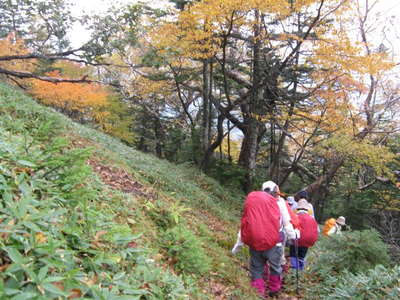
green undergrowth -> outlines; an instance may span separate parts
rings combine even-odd
[[[188,165],[175,165],[137,151],[102,133],[75,123],[57,112],[39,105],[21,93],[5,85],[0,85],[0,234],[0,299],[61,299],[66,298],[97,299],[212,299],[223,292],[232,299],[252,299],[246,272],[241,265],[243,260],[230,256],[230,249],[235,240],[243,198],[241,193],[225,190],[213,180]],[[139,192],[126,193],[110,188],[87,160],[93,160],[116,169],[126,171],[138,185]]]
[[[39,105],[22,93],[0,83],[0,299],[105,299],[115,300],[178,299],[258,299],[250,288],[247,270],[248,250],[244,249],[234,257],[229,252],[236,239],[244,195],[237,191],[224,189],[215,181],[188,164],[176,165],[139,152],[96,130],[74,123],[59,113]],[[300,299],[398,299],[400,295],[399,266],[391,266],[386,245],[375,230],[344,232],[342,236],[322,237],[309,251],[306,270],[299,274]],[[291,270],[286,277],[284,293],[280,299],[296,295],[296,273]],[[126,193],[121,185],[126,181],[131,182]]]
[[[322,236],[316,244],[311,248],[307,257],[307,264],[306,271],[301,273],[300,278],[304,299],[398,299],[400,294],[399,266],[392,266],[388,253],[387,245],[382,241],[376,230],[364,230],[362,231],[352,231],[341,234],[328,237]]]

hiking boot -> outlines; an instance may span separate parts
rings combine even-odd
[[[270,275],[269,280],[269,296],[271,296],[272,297],[277,295],[280,291],[282,286],[281,281],[281,276],[279,275]]]
[[[259,279],[256,279],[251,282],[251,286],[255,288],[256,289],[259,296],[263,298],[264,298],[266,289],[264,280],[261,278],[257,278]]]

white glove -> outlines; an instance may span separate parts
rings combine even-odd
[[[298,229],[295,229],[291,228],[291,230],[287,230],[286,233],[287,231],[287,238],[288,240],[292,240],[299,239],[300,237],[300,233]]]
[[[234,254],[235,254],[239,252],[244,245],[244,244],[241,240],[240,230],[237,237],[237,240],[234,246],[231,251],[233,255]]]

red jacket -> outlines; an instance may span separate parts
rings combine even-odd
[[[297,215],[299,220],[300,226],[300,237],[298,245],[301,247],[310,247],[314,245],[318,238],[318,225],[314,218],[312,217],[307,213],[301,213]]]
[[[276,245],[279,241],[279,233],[281,218],[280,211],[277,203],[277,199],[265,192],[261,191],[256,191],[250,193],[247,197],[244,206],[243,215],[241,221],[241,238],[244,243],[255,250],[261,251],[270,249]]]

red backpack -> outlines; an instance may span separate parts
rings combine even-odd
[[[241,238],[243,242],[254,250],[261,251],[270,249],[278,243],[280,239],[279,233],[280,229],[281,217],[280,211],[277,203],[277,199],[265,192],[261,191],[255,191],[248,194],[244,206],[243,215],[241,221]]]
[[[301,213],[297,215],[300,222],[300,238],[298,244],[301,247],[310,247],[314,245],[318,238],[318,225],[314,218],[309,215],[307,214],[309,213]]]

